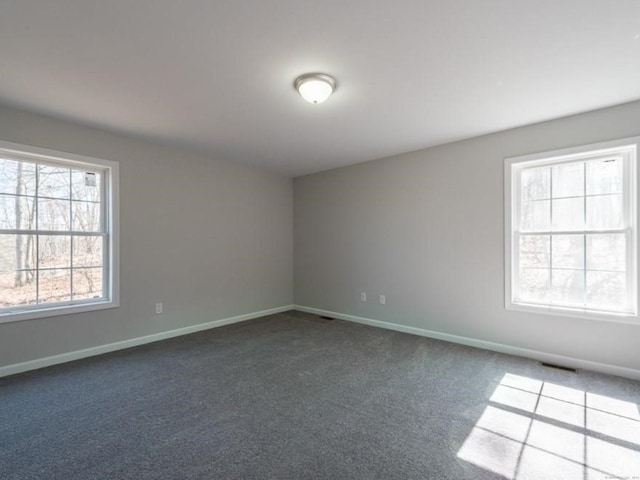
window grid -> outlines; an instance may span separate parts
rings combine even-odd
[[[587,239],[588,235],[611,234],[625,234],[625,228],[613,229],[586,230],[587,220],[587,198],[601,196],[610,196],[615,193],[587,194],[587,160],[581,160],[576,162],[568,162],[564,164],[582,164],[582,181],[583,195],[568,195],[555,198],[554,193],[554,174],[553,163],[549,167],[549,197],[521,200],[520,206],[527,201],[549,201],[549,220],[550,230],[541,232],[533,230],[524,231],[520,227],[517,232],[518,244],[521,235],[546,237],[549,242],[549,268],[537,267],[548,271],[549,293],[553,296],[554,284],[554,271],[557,276],[556,269],[582,271],[583,288],[581,306],[587,307],[587,272],[619,273],[619,270],[590,268],[588,264],[588,250]],[[582,268],[570,267],[557,267],[554,263],[554,238],[568,235],[582,235],[583,259]],[[582,221],[585,226],[585,230],[554,230],[554,200],[578,199],[582,199]],[[528,169],[541,168],[538,166],[522,168],[517,177],[519,185],[521,185],[522,172]],[[561,302],[555,301],[550,297],[547,303],[565,305]],[[522,215],[520,210],[517,221],[522,222]],[[616,160],[624,161],[619,156]],[[527,267],[531,269],[536,267]]]
[[[507,308],[522,309],[533,311],[600,318],[609,314],[635,317],[637,309],[637,283],[635,187],[635,155],[638,138],[620,141],[580,148],[513,158],[505,160],[506,206],[505,211],[507,248],[505,255],[507,279],[505,283]],[[577,248],[582,248],[581,264],[578,268],[574,262],[565,262],[560,256],[565,249],[556,251],[563,235],[581,235],[581,240],[565,240]],[[555,170],[570,164],[581,165],[581,196],[566,182],[560,192],[555,191],[556,175],[564,174],[564,182],[572,175],[571,170]],[[624,248],[624,262],[593,261],[604,247],[596,246],[594,242],[603,242],[606,234],[621,235],[622,239],[611,239],[608,247],[618,257]],[[571,217],[571,210],[558,201],[582,198],[581,217],[575,217],[577,205],[573,206],[573,218],[581,218],[579,224],[570,221],[564,225],[558,221],[556,208],[564,207],[565,220]],[[609,206],[589,201],[590,198],[613,197],[620,194],[620,204],[615,206],[621,215],[620,226],[611,221]],[[521,241],[527,242],[526,237],[544,239],[549,245],[540,247],[540,242],[534,241],[535,249],[529,245],[525,264]],[[526,278],[521,276],[528,270],[529,292],[538,292],[537,295],[523,297],[520,282]],[[522,173],[548,168],[548,176],[542,175],[532,183],[535,173],[529,173],[525,185]],[[581,279],[576,283],[566,279],[562,273],[577,272],[582,271]],[[608,171],[600,162],[619,161],[621,166],[614,166]],[[600,289],[612,287],[614,297],[604,298]],[[596,183],[611,172],[612,183]],[[549,206],[541,209],[534,204],[548,200]],[[548,229],[543,227],[547,221],[540,213],[544,210],[548,216]],[[608,279],[596,274],[611,274]],[[548,259],[540,261],[547,251]],[[616,300],[624,297],[624,305]],[[613,226],[620,228],[602,228]],[[540,270],[547,270],[546,275]]]
[[[87,303],[97,300],[106,300],[109,274],[107,267],[109,261],[107,244],[108,240],[108,234],[105,229],[107,176],[104,171],[97,171],[93,168],[83,169],[78,166],[60,164],[33,162],[23,159],[14,159],[10,157],[0,157],[10,161],[33,165],[35,174],[33,194],[19,192],[11,193],[2,192],[2,197],[18,199],[23,198],[33,200],[33,221],[34,228],[10,228],[0,229],[0,234],[11,235],[26,235],[34,237],[34,251],[35,265],[26,265],[22,268],[16,268],[15,272],[33,272],[35,279],[35,297],[32,302],[5,307],[0,307],[0,313],[4,310],[10,311],[36,309],[45,306],[52,306]],[[46,267],[41,266],[41,255],[43,248],[41,244],[43,236],[58,237],[69,236],[69,252],[68,267],[60,266]],[[63,201],[68,203],[67,208],[69,228],[65,230],[40,230],[41,218],[40,214],[41,200]],[[66,170],[65,174],[69,187],[68,199],[59,196],[41,195],[42,166],[53,166]],[[55,299],[51,301],[42,298],[42,291],[43,272],[67,271],[69,276],[68,300],[59,301]],[[89,265],[75,266],[74,248],[77,237],[89,237],[99,237],[102,242],[102,261],[99,266],[93,262]],[[74,194],[73,173],[89,170],[100,174],[100,182],[97,186],[100,190],[100,200],[95,200],[84,198],[79,200]],[[76,292],[76,276],[80,270],[86,272],[102,268],[102,285],[98,296],[91,298],[73,298],[86,295]],[[84,203],[98,206],[98,229],[89,231],[75,230],[74,225],[74,203],[79,205]]]

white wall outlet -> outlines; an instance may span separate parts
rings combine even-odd
[[[163,303],[156,303],[155,306],[155,312],[156,314],[160,314],[163,313]]]
[[[366,292],[361,292],[360,294],[360,298],[362,302],[366,302],[367,300],[367,296]]]
[[[380,296],[379,294],[379,302],[381,305],[385,305],[386,303],[386,296],[381,294]]]

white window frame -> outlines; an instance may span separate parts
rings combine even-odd
[[[640,323],[638,315],[638,273],[640,266],[638,259],[638,228],[640,224],[638,216],[637,199],[638,178],[637,155],[640,148],[640,136],[570,148],[514,157],[505,158],[504,169],[505,202],[504,206],[505,222],[505,308],[511,310],[576,317],[597,320],[636,324]],[[519,171],[531,167],[594,159],[604,155],[610,156],[612,153],[622,157],[626,168],[623,203],[625,222],[625,230],[629,251],[627,257],[627,293],[630,305],[628,311],[623,313],[592,309],[567,307],[558,305],[526,303],[516,299],[518,275],[518,229],[520,201]],[[578,231],[570,233],[588,233],[588,231]]]
[[[11,160],[30,162],[38,162],[52,165],[76,168],[85,167],[103,172],[104,202],[103,208],[104,228],[106,235],[105,245],[106,249],[103,267],[106,280],[103,284],[103,298],[95,300],[81,300],[51,304],[17,306],[0,312],[0,324],[10,322],[93,311],[119,307],[119,163],[114,161],[63,152],[4,141],[0,141],[0,155]]]

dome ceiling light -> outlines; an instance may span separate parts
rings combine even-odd
[[[335,79],[328,75],[320,73],[309,73],[300,76],[295,80],[294,85],[296,89],[305,100],[316,105],[323,102],[336,90],[336,83]]]

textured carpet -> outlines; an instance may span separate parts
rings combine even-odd
[[[546,368],[533,361],[404,334],[296,312],[289,312],[2,379],[0,379],[0,476],[3,480],[30,479],[65,480],[84,479],[433,479],[562,478],[617,478],[610,475],[640,476],[640,442],[632,427],[638,427],[639,382],[583,371],[573,373]],[[586,425],[565,412],[575,410],[586,411],[579,394],[602,416],[611,415],[610,426]],[[600,461],[584,452],[591,444],[610,454]],[[563,437],[584,439],[584,445],[565,451],[573,440],[557,442]],[[546,427],[549,445],[533,434]],[[605,462],[620,453],[624,458],[611,467]]]

